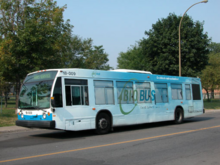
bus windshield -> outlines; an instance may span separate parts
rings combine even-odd
[[[42,72],[29,75],[26,77],[22,86],[19,97],[19,108],[22,109],[30,109],[49,108],[50,106],[50,97],[52,85],[57,72],[58,71],[48,71],[46,72]]]

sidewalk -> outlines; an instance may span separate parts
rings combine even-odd
[[[5,127],[0,127],[0,134],[3,133],[8,132],[12,132],[25,131],[38,130],[40,130],[36,128],[32,129],[34,128],[28,128],[17,126],[9,126]],[[214,109],[216,110],[212,109],[207,109],[209,110],[205,110],[205,113],[207,113],[220,112],[220,109]]]
[[[209,109],[205,110],[205,113],[214,112],[220,112],[220,109]]]
[[[7,126],[5,127],[0,127],[0,135],[1,133],[12,132],[25,131],[29,131],[34,129],[28,128],[17,126]]]

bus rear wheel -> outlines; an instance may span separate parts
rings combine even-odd
[[[175,124],[181,124],[183,121],[184,117],[183,110],[181,108],[177,108],[175,112],[175,121],[174,119]]]
[[[109,132],[111,127],[111,124],[109,115],[105,113],[101,113],[97,116],[96,125],[96,133],[99,134],[105,134]]]

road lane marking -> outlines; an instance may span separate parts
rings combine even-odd
[[[119,142],[107,144],[95,146],[90,147],[82,148],[71,150],[64,151],[51,153],[39,155],[30,156],[28,157],[24,157],[12,159],[0,161],[0,163],[3,163],[8,162],[21,160],[34,158],[41,157],[49,156],[54,155],[60,154],[73,152],[85,150],[98,148],[110,146],[122,144],[134,142],[146,140],[159,138],[161,137],[165,137],[177,135],[189,133],[201,131],[215,128],[219,128],[220,126],[219,124],[218,126],[217,126],[202,128],[199,129],[186,131],[173,133],[169,134],[161,135],[150,137],[145,138],[137,139],[126,141]]]

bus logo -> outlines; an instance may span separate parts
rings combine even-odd
[[[139,81],[136,79],[131,79],[125,83],[123,88],[119,97],[119,104],[120,110],[122,114],[127,115],[131,113],[135,108],[137,105],[137,90],[134,90],[133,93],[130,91],[126,90],[126,87],[127,83],[133,80]],[[133,99],[133,100],[135,103],[134,107],[130,110],[127,112],[123,110],[121,102],[122,102],[122,98],[124,102],[125,101],[129,101],[127,100],[131,101]],[[133,98],[132,97],[133,95]]]
[[[119,99],[119,104],[120,110],[122,114],[127,115],[131,113],[136,108],[138,99],[138,91],[136,90],[127,90],[126,87],[127,83],[131,81],[136,80],[138,83],[138,80],[133,78],[134,79],[131,79],[125,83],[118,99]],[[139,96],[141,102],[142,101],[149,101],[149,100],[151,96],[151,100],[154,101],[155,99],[155,95],[154,97],[155,91],[156,90],[149,91],[151,90],[140,90],[140,94],[139,92],[140,98]],[[122,106],[122,101],[125,102],[129,102],[133,101],[134,102],[134,106],[130,109],[131,110],[125,111]]]
[[[100,76],[100,73],[95,71],[92,72],[92,77]]]

